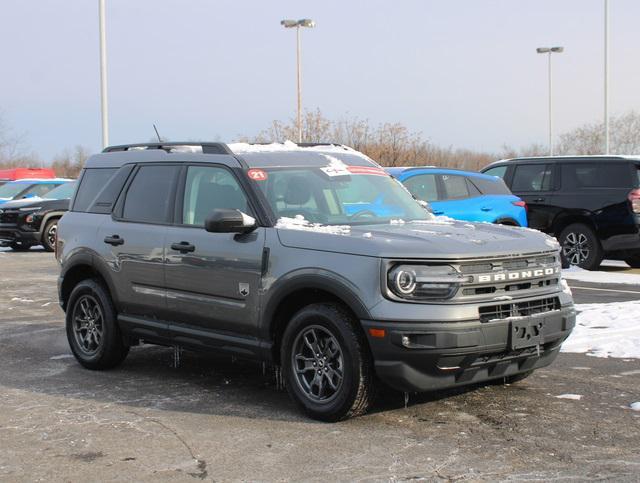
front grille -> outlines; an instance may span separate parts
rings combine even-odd
[[[545,313],[560,309],[560,302],[558,297],[550,297],[541,299],[505,304],[487,306],[479,308],[479,314],[481,322],[488,322],[494,320],[503,320],[511,317],[528,316]]]
[[[0,223],[7,223],[5,224],[13,223],[17,223],[18,217],[18,212],[6,211],[2,213],[0,213]]]

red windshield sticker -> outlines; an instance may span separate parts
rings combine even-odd
[[[373,166],[348,166],[348,170],[351,174],[372,175],[384,176],[388,176],[386,172],[381,168]]]
[[[247,173],[248,177],[251,179],[255,181],[262,181],[267,180],[268,176],[266,172],[260,169],[250,169]]]

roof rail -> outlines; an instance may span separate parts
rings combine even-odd
[[[225,143],[219,143],[207,142],[203,143],[197,142],[162,142],[160,143],[149,143],[131,144],[111,146],[104,148],[103,153],[134,150],[147,150],[160,149],[168,152],[177,151],[177,148],[200,148],[203,154],[233,154],[232,152]]]

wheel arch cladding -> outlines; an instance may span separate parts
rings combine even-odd
[[[313,276],[308,274],[292,278],[276,289],[277,291],[269,300],[265,308],[264,317],[268,331],[267,337],[273,342],[272,348],[274,360],[279,362],[280,346],[282,336],[289,322],[294,314],[307,305],[325,302],[338,304],[350,313],[355,320],[366,319],[370,318],[369,312],[358,296],[346,284],[325,276]],[[359,330],[362,329],[358,323]]]
[[[586,225],[597,233],[598,228],[594,222],[589,212],[581,212],[577,213],[571,213],[561,214],[557,216],[553,223],[553,232],[556,236],[560,235],[561,231],[570,225],[577,223]]]
[[[115,294],[107,278],[92,264],[84,259],[78,261],[68,268],[64,273],[60,290],[60,299],[62,303],[62,308],[66,311],[69,298],[75,286],[81,281],[87,279],[96,279],[104,285],[115,304]]]

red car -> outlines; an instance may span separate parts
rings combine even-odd
[[[0,170],[0,186],[7,182],[22,179],[48,179],[56,177],[55,172],[49,168],[14,168],[10,169],[4,169]]]

